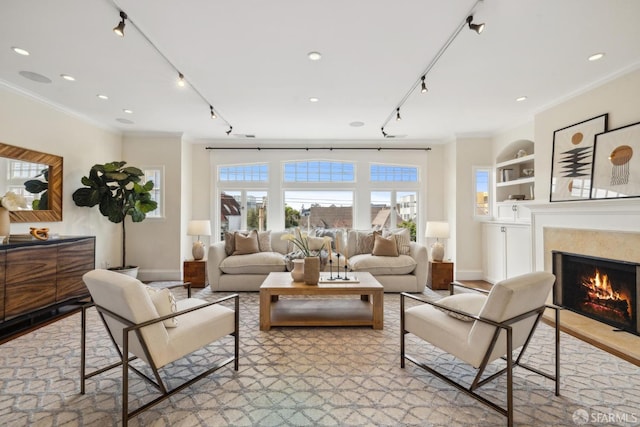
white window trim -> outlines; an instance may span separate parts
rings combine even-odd
[[[473,215],[473,219],[477,221],[488,221],[492,219],[493,215],[494,196],[493,183],[493,167],[489,166],[472,166],[472,192],[473,198],[471,201],[471,207]],[[478,171],[486,171],[488,175],[487,189],[488,197],[488,213],[485,215],[479,215],[476,211],[476,205],[477,183],[476,179]]]

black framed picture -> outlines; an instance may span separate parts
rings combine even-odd
[[[553,142],[550,198],[550,202],[562,201],[583,200],[591,198],[591,182],[595,136],[607,131],[608,114],[604,114],[554,131]]]
[[[617,198],[640,197],[640,122],[632,124],[596,135],[594,150],[594,158],[591,195],[592,199],[608,199]]]

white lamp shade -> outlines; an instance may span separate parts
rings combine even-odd
[[[430,238],[449,238],[449,224],[446,222],[430,221],[426,223],[426,228],[425,237]]]
[[[211,236],[211,226],[209,220],[191,220],[188,225],[187,234],[193,236]]]

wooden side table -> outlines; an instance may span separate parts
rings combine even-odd
[[[427,283],[432,290],[449,290],[449,285],[453,280],[453,271],[454,263],[450,261],[430,261],[429,263]]]
[[[197,261],[184,261],[183,270],[183,282],[191,282],[191,287],[204,288],[208,284],[207,275],[207,260],[201,260]]]

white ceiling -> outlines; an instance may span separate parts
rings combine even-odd
[[[232,135],[254,134],[257,138],[275,141],[287,139],[346,140],[383,140],[380,129],[441,48],[474,7],[475,0],[234,0],[90,0],[3,0],[0,9],[0,83],[35,96],[105,126],[127,132],[159,132],[182,133],[192,138],[227,139],[228,123],[233,126]],[[437,142],[455,135],[488,135],[531,120],[534,114],[564,98],[640,66],[640,0],[483,0],[474,8],[475,22],[486,22],[486,29],[480,36],[465,27],[427,75],[428,93],[412,92],[402,107],[400,123],[393,116],[385,128],[387,134]],[[119,8],[129,15],[124,38],[117,37],[111,30],[119,22]],[[18,72],[31,71],[48,77],[52,83],[38,83],[25,78]],[[193,86],[178,88],[176,66]],[[309,51],[321,51],[322,59],[314,63],[306,57]],[[589,62],[586,57],[597,52],[607,53],[601,61]],[[30,51],[30,56],[19,56],[12,51],[13,45]],[[210,120],[209,102],[223,118]],[[173,66],[154,49],[133,24],[157,47]],[[75,76],[75,83],[62,80],[61,73]],[[107,102],[96,97],[97,93],[109,95]],[[361,127],[349,126],[354,121],[365,122]],[[518,96],[528,96],[525,102],[515,102]],[[310,97],[319,97],[318,103],[309,102]],[[133,124],[123,124],[118,119],[131,120]]]

